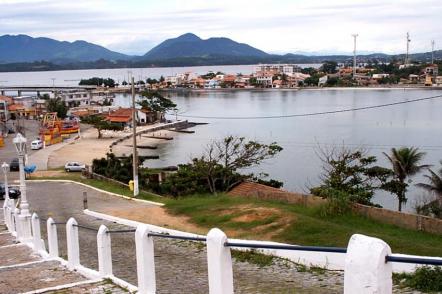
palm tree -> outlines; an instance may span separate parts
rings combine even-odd
[[[429,169],[430,175],[425,175],[425,176],[429,181],[429,183],[419,183],[415,185],[428,191],[429,192],[433,193],[437,196],[439,203],[441,203],[442,205],[442,168],[441,168],[438,173],[434,172],[433,170]],[[441,166],[442,164],[442,159],[440,162]]]
[[[426,153],[424,152],[419,152],[419,148],[407,147],[403,147],[398,149],[394,148],[391,149],[391,153],[390,155],[383,153],[391,163],[394,176],[395,180],[399,182],[398,188],[394,192],[398,198],[398,210],[401,211],[402,209],[402,204],[407,202],[406,193],[408,184],[406,183],[406,179],[420,172],[422,169],[430,167],[429,165],[419,165],[420,161],[422,160]]]

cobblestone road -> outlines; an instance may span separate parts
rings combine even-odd
[[[306,272],[298,272],[295,265],[288,263],[277,262],[270,266],[262,268],[245,262],[234,261],[235,293],[341,293],[343,276],[341,272],[327,272],[323,274],[317,274]],[[208,293],[207,274],[207,263],[205,247],[194,243],[167,239],[155,239],[155,256],[158,293]],[[82,192],[87,190],[90,210],[100,206],[137,205],[141,204],[107,195],[74,184],[62,183],[28,183],[30,207],[44,219],[51,215],[58,222],[64,222],[71,216],[75,217],[78,223],[96,228],[103,223],[113,230],[128,228],[121,225],[93,218],[82,213]],[[124,233],[120,234],[112,234],[112,251],[113,266],[115,275],[133,284],[137,285],[134,233]],[[83,265],[97,269],[96,232],[80,229],[80,245],[81,251],[80,258]],[[66,257],[66,243],[64,226],[58,225],[58,232],[60,243],[60,253],[62,257]],[[42,222],[43,237],[46,238],[46,229]]]
[[[343,273],[330,271],[321,272],[309,272],[290,262],[276,259],[271,266],[261,267],[245,262],[234,261],[233,267],[235,293],[343,293]],[[121,225],[93,218],[82,213],[82,192],[87,190],[90,210],[101,207],[127,207],[133,205],[147,205],[110,196],[79,185],[65,183],[28,183],[29,199],[32,210],[37,212],[41,218],[52,216],[57,222],[64,222],[72,215],[81,224],[96,228],[102,223],[113,230],[128,229]],[[158,293],[208,293],[207,274],[207,264],[205,246],[193,242],[165,239],[155,239],[155,256],[157,284]],[[135,285],[137,284],[134,233],[112,234],[113,269],[115,275]],[[96,232],[80,229],[81,264],[96,269],[97,265]],[[64,225],[59,225],[58,230],[61,256],[66,258],[66,242],[65,229]],[[42,222],[43,238],[46,238],[45,222]],[[417,293],[395,289],[394,293]]]

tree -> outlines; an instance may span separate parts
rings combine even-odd
[[[325,61],[321,67],[321,70],[326,73],[329,74],[333,74],[337,72],[337,62],[333,61]]]
[[[56,112],[58,117],[62,119],[63,119],[66,117],[68,109],[64,102],[61,98],[57,97],[58,98],[54,98],[46,100],[46,108],[48,112]]]
[[[143,98],[144,99],[137,103],[140,105],[142,109],[148,110],[160,113],[161,115],[161,119],[165,118],[164,117],[165,112],[176,108],[176,104],[172,101],[162,95],[157,91],[151,91],[147,90],[149,91],[145,91],[141,94]]]
[[[439,199],[442,203],[442,169],[441,167],[437,174],[436,172],[435,172],[431,169],[429,169],[430,175],[423,175],[428,179],[429,183],[419,183],[415,185],[428,191],[429,192],[434,193]],[[441,166],[442,164],[442,159],[440,162]]]
[[[429,201],[425,201],[424,205],[418,205],[416,208],[417,211],[426,215],[431,214],[438,218],[442,218],[442,167],[437,173],[430,169],[429,170],[430,175],[423,175],[428,179],[428,183],[419,183],[415,185],[422,188],[437,197],[436,198]],[[441,166],[442,165],[442,161],[440,161]]]
[[[340,147],[323,148],[319,146],[318,156],[323,163],[323,173],[320,177],[321,181],[321,185],[310,189],[310,192],[315,195],[327,198],[333,198],[334,195],[346,195],[347,201],[359,203],[367,205],[373,205],[371,201],[375,191],[381,187],[391,173],[390,170],[378,166],[374,166],[377,160],[375,156],[369,156],[365,150],[361,148],[351,149],[344,146]]]
[[[274,142],[270,144],[264,144],[254,141],[248,141],[243,137],[229,136],[221,140],[211,142],[206,148],[204,154],[197,158],[192,159],[190,163],[180,166],[178,173],[168,178],[165,182],[165,187],[168,187],[169,191],[177,195],[207,192],[215,194],[219,191],[227,191],[240,182],[249,179],[257,180],[253,174],[239,174],[239,170],[243,171],[248,168],[258,165],[263,161],[273,157],[283,149]]]
[[[118,131],[123,129],[122,125],[115,124],[105,120],[102,116],[96,115],[92,115],[94,116],[90,116],[82,118],[82,122],[93,125],[97,130],[98,132],[98,139],[102,138],[102,132],[103,130],[107,130]]]
[[[112,104],[111,100],[107,98],[105,98],[101,104],[103,106],[111,106]]]
[[[106,79],[95,77],[88,79],[81,79],[81,82],[80,80],[79,85],[91,85],[100,86],[102,85],[106,87],[115,87],[115,82],[113,79],[109,78]]]
[[[391,154],[383,153],[387,158],[391,164],[393,173],[393,180],[389,182],[384,185],[383,189],[391,193],[396,195],[398,200],[398,211],[402,211],[402,204],[405,204],[407,201],[406,194],[408,186],[407,180],[408,178],[410,183],[411,181],[410,177],[414,176],[425,168],[429,168],[429,165],[419,165],[425,155],[425,152],[419,152],[419,148],[407,147],[403,147],[399,149],[393,148],[391,150]]]

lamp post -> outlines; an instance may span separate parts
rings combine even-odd
[[[21,236],[23,240],[27,240],[31,238],[31,225],[30,218],[31,216],[29,210],[29,205],[27,201],[26,193],[26,189],[24,167],[24,160],[26,148],[26,144],[27,140],[22,134],[18,133],[16,137],[13,140],[19,159],[19,166],[20,186],[21,196],[20,207],[19,224],[20,228]]]
[[[5,195],[3,207],[5,219],[8,223],[8,227],[9,225],[9,219],[6,220],[9,214],[8,215],[6,210],[7,210],[9,206],[10,202],[9,197],[9,190],[8,183],[7,174],[9,167],[9,165],[5,162],[1,165],[4,175],[4,185]]]

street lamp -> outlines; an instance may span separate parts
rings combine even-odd
[[[26,195],[26,189],[24,167],[24,160],[26,149],[26,145],[27,139],[19,132],[13,140],[15,147],[19,157],[19,165],[20,187],[21,195],[19,220],[22,237],[25,241],[26,240],[31,238],[31,230],[29,206]]]
[[[1,165],[4,175],[4,183],[5,197],[3,207],[5,219],[8,217],[7,211],[6,211],[9,206],[9,201],[10,203],[9,196],[9,190],[7,177],[7,173],[9,169],[9,165],[5,162]],[[7,221],[9,221],[8,219]],[[9,223],[8,224],[9,226]]]

